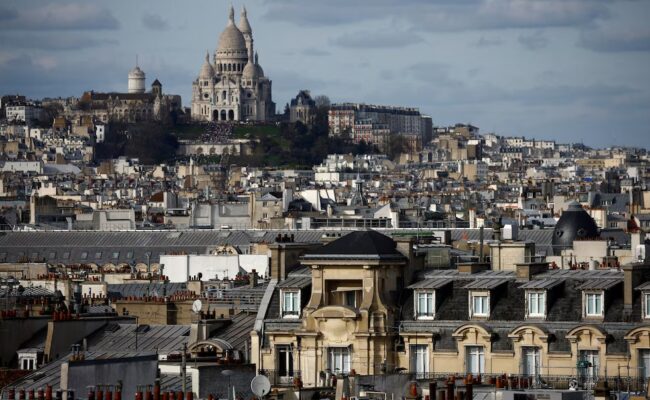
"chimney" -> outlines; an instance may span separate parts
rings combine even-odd
[[[516,278],[519,280],[530,281],[534,275],[548,271],[549,267],[548,263],[519,263],[515,265],[516,274]]]
[[[256,270],[254,269],[252,269],[250,276],[250,281],[249,281],[251,289],[257,286],[258,284],[258,275]]]
[[[639,262],[637,263],[631,263],[623,266],[622,268],[624,272],[624,320],[628,320],[631,316],[633,308],[634,300],[635,288],[646,281],[650,280],[650,263],[644,262]]]

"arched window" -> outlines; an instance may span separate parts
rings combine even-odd
[[[221,110],[221,118],[219,118],[223,121],[225,121],[227,119],[226,114],[226,110]]]
[[[229,110],[228,113],[228,117],[230,121],[234,120],[234,112],[233,110]]]

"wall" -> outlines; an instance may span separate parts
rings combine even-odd
[[[6,319],[0,320],[0,353],[0,366],[5,366],[16,356],[16,352],[20,349],[25,342],[29,340],[39,331],[46,328],[50,317],[33,317],[26,319]],[[20,331],[20,336],[15,333]]]

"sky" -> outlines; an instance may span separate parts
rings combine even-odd
[[[192,81],[196,78],[207,51],[214,53],[219,35],[227,23],[229,6],[233,4],[238,22],[241,7],[246,5],[261,66],[273,83],[273,97],[279,111],[302,89],[310,89],[313,95],[326,95],[334,102],[356,102],[417,107],[439,127],[460,122],[480,126],[481,132],[549,139],[564,143],[581,142],[594,147],[620,146],[650,147],[650,4],[650,0],[252,0],[241,1],[205,0],[56,0],[3,0],[0,4],[0,94],[19,93],[32,98],[79,96],[85,91],[126,91],[128,71],[138,62],[147,75],[147,87],[157,77],[162,83],[164,92],[182,95],[184,105],[189,107]]]

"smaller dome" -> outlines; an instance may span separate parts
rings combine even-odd
[[[238,28],[242,33],[246,33],[250,34],[252,33],[252,29],[249,22],[247,18],[247,12],[245,7],[242,8],[241,16]]]
[[[209,53],[206,53],[205,61],[204,62],[202,66],[199,74],[199,78],[202,79],[209,79],[213,77],[214,77],[215,73],[214,69],[210,62],[209,61]]]
[[[129,78],[145,78],[145,74],[139,67],[138,65],[129,72]]]
[[[242,73],[242,77],[245,79],[256,79],[259,75],[258,76],[258,71],[255,65],[249,60],[247,64],[245,66]]]

